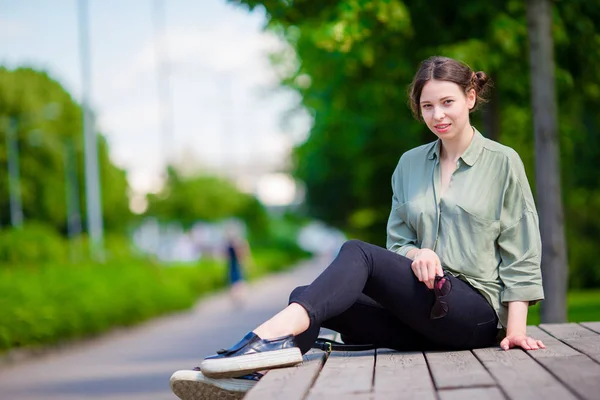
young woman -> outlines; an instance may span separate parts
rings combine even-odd
[[[295,289],[286,308],[248,334],[234,346],[204,360],[195,379],[208,390],[227,389],[225,383],[249,373],[299,363],[317,337],[320,326],[339,331],[344,341],[356,344],[372,343],[378,346],[400,350],[444,349],[453,350],[493,346],[499,338],[503,350],[518,346],[528,351],[544,347],[543,343],[528,336],[526,332],[527,307],[544,298],[540,267],[541,245],[536,208],[521,160],[514,150],[483,137],[470,123],[469,115],[482,100],[489,83],[485,73],[472,71],[466,64],[444,57],[432,57],[421,64],[410,87],[410,104],[416,118],[423,121],[438,139],[403,154],[392,177],[393,199],[387,230],[387,249],[355,240],[346,242],[333,262],[311,285]]]

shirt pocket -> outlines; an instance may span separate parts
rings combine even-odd
[[[481,217],[469,211],[464,207],[457,204],[450,212],[451,218],[445,221],[445,228],[448,234],[449,244],[444,253],[448,256],[446,262],[453,268],[464,273],[469,276],[489,279],[495,270],[496,262],[496,244],[500,231],[500,221]]]

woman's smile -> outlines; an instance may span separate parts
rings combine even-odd
[[[449,124],[438,124],[434,125],[435,130],[440,134],[448,132],[450,130],[451,124],[447,123]]]

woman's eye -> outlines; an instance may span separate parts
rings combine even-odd
[[[447,105],[448,105],[454,102],[454,100],[447,100],[443,103]]]
[[[424,109],[430,109],[431,107],[431,105],[430,104],[426,104],[421,107]]]

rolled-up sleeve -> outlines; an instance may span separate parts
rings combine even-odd
[[[540,265],[541,257],[541,246],[537,216],[534,212],[525,212],[518,222],[502,231],[498,240],[502,260],[499,271],[500,277],[505,286],[501,296],[501,302],[506,303],[512,301],[529,301],[531,306],[544,298]]]
[[[499,276],[505,286],[501,294],[501,302],[506,303],[513,301],[529,301],[530,306],[544,299],[541,270],[541,253],[542,249],[538,217],[522,164],[519,159],[515,170],[507,189],[504,202],[505,206],[501,232],[498,239],[498,243],[501,259],[499,270]]]
[[[410,250],[417,248],[417,238],[416,234],[406,223],[401,217],[398,211],[398,208],[402,201],[401,190],[401,184],[400,180],[402,176],[401,169],[401,161],[392,175],[392,189],[393,193],[391,210],[387,226],[387,239],[386,248],[405,257]]]

